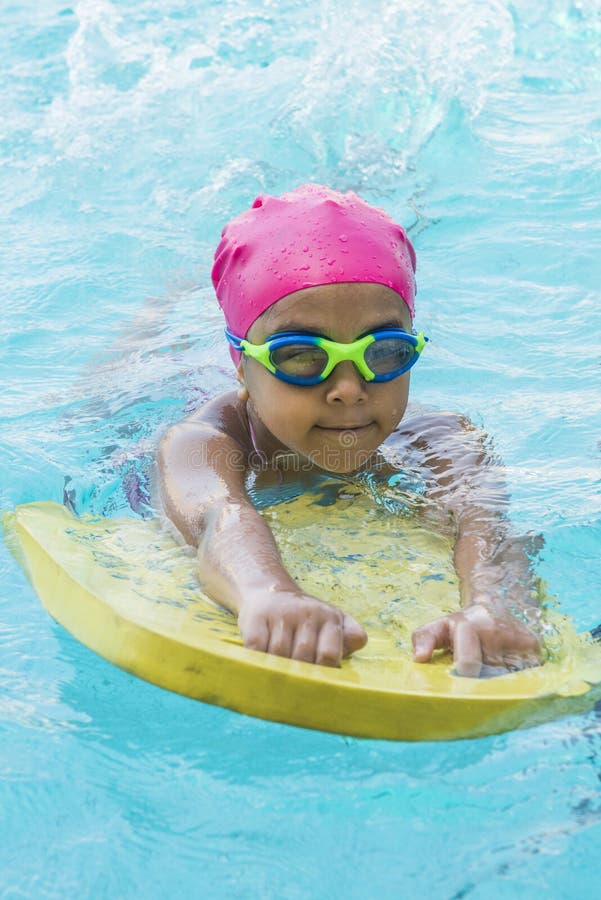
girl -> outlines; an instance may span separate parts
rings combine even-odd
[[[383,442],[418,459],[426,484],[426,505],[448,520],[454,531],[454,558],[463,609],[418,629],[413,636],[414,660],[427,663],[436,648],[452,651],[457,674],[477,677],[483,664],[516,668],[539,664],[538,615],[527,554],[508,537],[504,494],[474,427],[454,415],[407,414],[410,373],[428,339],[412,330],[415,290],[415,253],[402,227],[352,193],[342,194],[318,185],[306,185],[279,197],[261,196],[249,210],[225,226],[215,258],[212,279],[227,323],[226,333],[240,388],[218,397],[164,435],[158,452],[159,480],[165,511],[187,542],[198,548],[198,574],[207,593],[236,614],[246,647],[321,665],[340,666],[341,658],[363,648],[368,638],[358,622],[324,600],[305,594],[283,567],[272,534],[246,493],[246,477],[252,468],[287,477],[293,469],[305,482],[326,472],[348,479],[371,470],[394,474],[394,467],[386,468],[378,449]]]

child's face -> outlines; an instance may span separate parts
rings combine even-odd
[[[324,382],[311,386],[291,385],[278,379],[256,360],[243,358],[238,371],[248,390],[252,412],[263,427],[259,439],[263,447],[271,452],[281,449],[293,451],[321,468],[335,472],[352,472],[363,466],[401,420],[407,405],[410,376],[408,372],[388,382],[370,383],[365,381],[351,361],[341,362]],[[308,288],[289,295],[270,308],[252,324],[247,336],[250,342],[260,344],[276,332],[301,330],[316,333],[341,343],[350,343],[369,331],[388,326],[411,330],[410,314],[399,295],[388,287],[374,284],[346,283]]]

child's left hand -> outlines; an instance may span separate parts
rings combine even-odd
[[[540,665],[541,659],[541,641],[528,625],[517,618],[507,609],[494,610],[483,604],[475,604],[415,629],[413,636],[413,655],[416,662],[429,662],[436,649],[448,650],[453,653],[456,675],[478,678],[483,664],[503,667],[511,671]]]

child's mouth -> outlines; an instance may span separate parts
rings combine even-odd
[[[365,424],[353,424],[338,426],[334,426],[316,425],[315,427],[320,430],[338,433],[352,432],[356,434],[367,431],[373,425],[373,421]]]

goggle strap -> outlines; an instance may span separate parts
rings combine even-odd
[[[238,337],[226,328],[225,330],[225,334],[228,341],[233,348],[238,351],[243,351],[242,343],[243,339]]]

